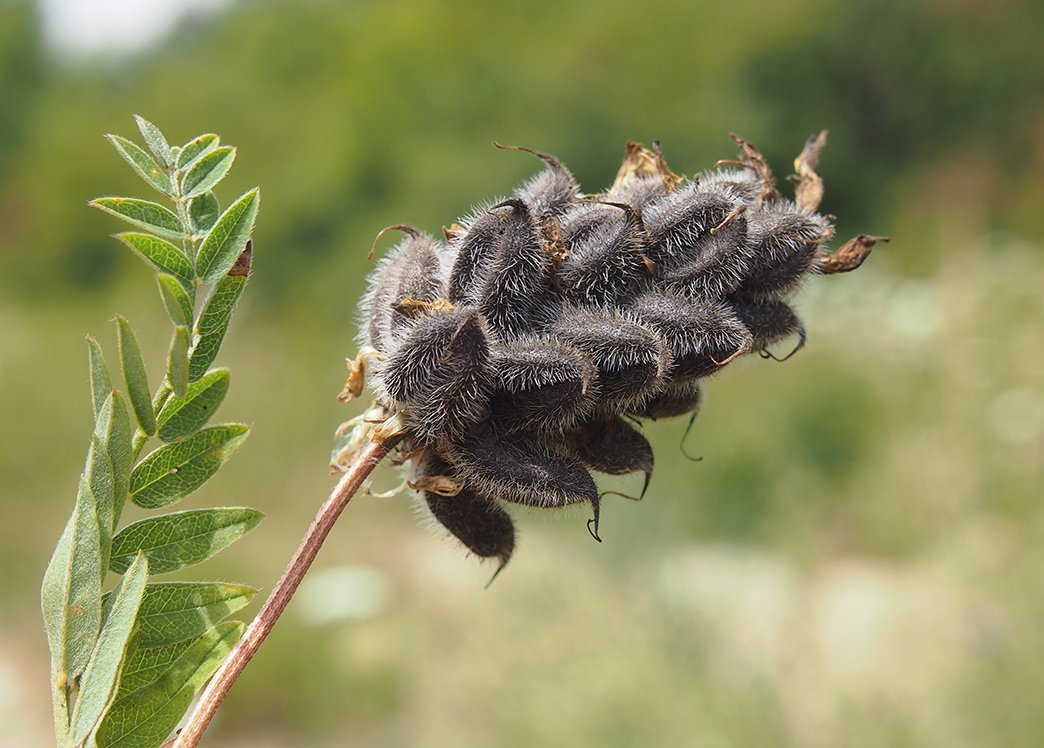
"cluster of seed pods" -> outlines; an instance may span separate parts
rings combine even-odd
[[[476,555],[506,564],[515,546],[515,529],[502,501],[544,508],[588,503],[593,513],[587,528],[597,540],[600,498],[591,470],[616,475],[654,470],[651,446],[635,426],[640,420],[695,414],[700,407],[702,382],[745,353],[768,355],[769,345],[790,337],[804,344],[803,324],[784,299],[808,277],[858,268],[878,237],[859,236],[832,254],[821,248],[834,231],[828,218],[817,213],[823,185],[815,170],[826,132],[811,137],[796,161],[796,198],[781,198],[768,165],[753,146],[735,135],[743,156],[687,180],[670,171],[659,152],[631,143],[613,186],[603,193],[583,196],[573,175],[554,157],[523,148],[545,162],[543,170],[502,201],[482,207],[445,231],[444,241],[407,225],[393,226],[406,237],[377,264],[360,307],[360,357],[353,363],[343,400],[361,394],[363,369],[376,402],[405,432],[410,486],[419,492],[434,518]]]

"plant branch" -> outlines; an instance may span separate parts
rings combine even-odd
[[[199,699],[187,723],[173,743],[173,748],[194,748],[198,743],[228,691],[257,651],[285,609],[342,511],[375,467],[399,441],[402,436],[393,436],[369,444],[360,452],[318,511],[291,560],[263,606],[231,653],[213,677]]]

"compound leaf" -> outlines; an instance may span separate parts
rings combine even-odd
[[[115,235],[116,237],[161,272],[175,276],[186,288],[191,288],[193,280],[195,274],[190,260],[179,248],[165,240],[149,234],[133,232],[126,232]]]
[[[232,507],[183,511],[145,519],[127,526],[114,539],[110,568],[119,574],[125,571],[139,550],[144,551],[149,559],[152,574],[168,573],[201,562],[214,555],[254,528],[263,517],[262,512],[246,507]]]
[[[185,395],[181,397],[176,396],[167,400],[157,418],[159,428],[158,435],[164,442],[171,442],[196,432],[210,419],[224,398],[229,388],[229,371],[225,369],[216,369],[206,373],[202,378],[188,385]]]
[[[175,161],[173,152],[168,142],[157,126],[140,116],[135,114],[134,119],[149,149],[160,161],[162,165],[169,167],[174,166]]]
[[[204,429],[190,436],[183,441],[164,445],[152,452],[135,467],[131,477],[131,492],[134,503],[144,508],[158,508],[172,503],[194,491],[215,473],[220,467],[239,447],[249,432],[249,427],[241,424],[224,424]]]
[[[231,620],[213,627],[190,645],[179,651],[177,657],[166,671],[136,690],[120,694],[101,725],[96,736],[97,748],[157,748],[174,729],[198,692],[230,653],[244,632],[245,624]],[[155,650],[140,650],[147,653]]]
[[[133,630],[146,586],[148,564],[144,554],[138,554],[133,563],[112,594],[113,598],[110,611],[102,628],[89,663],[84,671],[75,707],[71,719],[73,744],[77,745],[87,738],[106,710],[116,689],[125,652]]]
[[[140,177],[158,190],[168,195],[174,195],[173,186],[169,174],[154,160],[152,156],[133,142],[118,135],[110,134],[105,136]]]
[[[176,214],[164,206],[154,202],[142,199],[121,197],[101,197],[89,201],[88,205],[120,218],[134,225],[161,236],[176,240],[181,239],[184,234],[184,227]]]
[[[141,636],[139,647],[146,649],[195,638],[250,602],[257,590],[245,585],[215,582],[158,582],[147,585],[138,618],[141,626]]]
[[[66,682],[81,673],[89,660],[100,630],[101,620],[101,589],[99,528],[94,499],[86,478],[81,477],[73,513],[66,526],[45,572],[41,593],[42,609],[51,653],[52,671],[56,687],[64,688]]]
[[[208,153],[219,145],[220,140],[218,135],[211,133],[197,136],[182,146],[178,154],[176,165],[177,169],[183,170],[198,158]]]
[[[186,198],[191,198],[201,194],[213,188],[229,171],[235,159],[236,149],[230,146],[222,146],[214,149],[197,159],[187,170],[181,180],[181,195]]]
[[[178,279],[173,276],[163,273],[157,273],[157,282],[162,300],[172,321],[177,325],[191,327],[193,319],[193,303],[192,298]]]
[[[197,269],[201,278],[206,282],[215,282],[227,274],[245,248],[254,226],[259,204],[259,189],[254,188],[243,195],[225,210],[203,240],[197,256]]]
[[[130,325],[124,317],[117,315],[118,339],[119,353],[128,395],[138,423],[144,433],[152,437],[156,432],[156,422],[144,364],[139,347]]]

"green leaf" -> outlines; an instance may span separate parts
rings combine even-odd
[[[102,581],[108,566],[112,539],[114,510],[114,492],[112,467],[104,444],[98,432],[107,430],[108,422],[111,417],[111,399],[106,405],[108,412],[103,412],[105,423],[100,419],[92,436],[85,469],[85,475],[94,498],[99,527],[99,546]]]
[[[100,346],[95,338],[87,336],[89,367],[89,378],[93,411],[96,419],[107,398],[112,394],[113,388],[110,376],[105,362],[103,353]]]
[[[197,337],[190,356],[189,379],[193,382],[204,374],[216,358],[225,335],[236,304],[248,280],[250,243],[241,258],[246,257],[245,274],[234,274],[241,265],[239,261],[230,274],[221,279],[212,289],[196,324],[195,332]]]
[[[160,163],[168,167],[174,166],[174,155],[168,142],[157,126],[145,119],[135,114],[134,119],[150,151],[159,159]]]
[[[189,216],[195,230],[199,234],[205,234],[214,226],[220,214],[220,205],[213,192],[207,191],[192,199],[189,204]]]
[[[116,237],[161,272],[175,276],[187,288],[191,288],[195,274],[190,260],[179,248],[163,239],[144,233],[126,232],[115,235]]]
[[[144,554],[138,554],[128,571],[112,594],[114,598],[110,612],[102,629],[90,660],[83,674],[75,707],[71,719],[73,744],[78,745],[87,738],[105,712],[117,687],[121,667],[143,598],[148,574],[148,564]]]
[[[118,340],[119,353],[128,394],[138,423],[144,433],[152,437],[156,432],[156,422],[151,400],[151,396],[147,381],[145,367],[137,341],[126,319],[117,314]]]
[[[252,232],[259,205],[259,189],[255,188],[246,193],[224,211],[203,241],[197,255],[197,267],[200,277],[206,282],[215,282],[230,271],[237,259],[244,250]]]
[[[142,199],[121,197],[102,197],[89,201],[88,205],[120,218],[134,225],[164,237],[177,240],[183,237],[185,230],[180,220],[176,214],[164,206],[154,202]]]
[[[187,639],[195,638],[250,602],[257,590],[245,585],[216,582],[158,582],[147,585],[139,613],[141,629],[140,647],[144,649],[166,645]]]
[[[189,378],[193,382],[204,374],[216,358],[224,339],[233,312],[247,280],[246,276],[227,276],[214,286],[203,308],[196,326],[196,341],[190,354]]]
[[[182,170],[189,166],[193,161],[215,149],[219,145],[220,141],[218,135],[211,133],[198,136],[182,146],[178,156],[176,165],[177,169]]]
[[[262,513],[252,508],[234,507],[183,511],[145,519],[127,526],[114,539],[110,568],[120,574],[128,567],[138,550],[143,550],[148,556],[152,574],[168,573],[201,562],[214,555],[254,528],[263,517]]]
[[[168,400],[157,417],[159,428],[158,435],[164,442],[171,442],[196,432],[210,419],[224,398],[229,388],[229,371],[225,369],[218,369],[207,372],[202,378],[190,384],[184,397],[174,397]]]
[[[129,497],[129,489],[130,477],[133,464],[131,423],[126,405],[120,393],[114,391],[111,415],[107,429],[101,438],[106,450],[112,472],[113,494],[113,506],[112,529],[117,525],[124,505]]]
[[[173,186],[169,175],[147,152],[131,141],[118,135],[109,134],[105,137],[110,141],[119,153],[141,178],[160,191],[168,195],[174,195]]]
[[[164,445],[151,453],[136,466],[131,477],[131,490],[134,503],[144,508],[158,508],[169,504],[189,494],[209,479],[238,448],[249,432],[249,427],[239,424],[224,424],[201,430],[181,442]]]
[[[51,655],[51,669],[55,687],[63,687],[68,680],[79,675],[87,664],[97,639],[101,623],[101,577],[98,518],[88,482],[81,476],[75,507],[45,572],[41,593],[42,607]]]
[[[157,273],[157,282],[162,300],[167,311],[174,324],[191,327],[193,320],[193,309],[194,305],[191,297],[179,280],[173,276],[162,273]]]
[[[235,159],[236,149],[230,146],[221,146],[198,158],[187,170],[181,180],[181,195],[186,198],[194,197],[212,189],[229,171]]]
[[[96,741],[98,748],[157,748],[167,739],[191,704],[192,700],[231,652],[246,628],[242,622],[231,621],[215,626],[181,652],[169,669],[151,683],[119,697],[110,709],[97,734]]]
[[[175,395],[179,397],[183,396],[187,393],[188,381],[188,351],[189,339],[188,326],[176,326],[171,343],[168,358],[168,380]]]
[[[120,681],[119,691],[117,695],[118,700],[130,693],[154,682],[164,674],[185,650],[198,640],[188,639],[168,645],[143,649],[135,642],[129,648]]]

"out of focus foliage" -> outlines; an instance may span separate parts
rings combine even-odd
[[[81,334],[102,332],[117,309],[135,318],[146,360],[155,360],[168,344],[154,298],[128,305],[128,278],[141,269],[84,203],[100,191],[127,192],[134,180],[100,139],[138,111],[182,141],[206,125],[252,155],[228,179],[231,192],[262,184],[267,207],[254,236],[260,258],[225,354],[238,380],[226,408],[254,420],[251,441],[200,499],[201,506],[252,493],[271,520],[209,574],[274,580],[329,481],[324,468],[334,426],[349,415],[336,403],[372,238],[386,224],[408,221],[434,233],[481,200],[505,193],[539,165],[521,154],[496,151],[490,141],[530,146],[560,156],[591,191],[611,183],[626,139],[660,140],[672,167],[690,173],[736,153],[728,132],[739,132],[768,154],[781,178],[807,135],[824,127],[832,131],[820,168],[841,238],[863,231],[894,237],[852,276],[825,279],[797,303],[809,327],[808,347],[785,364],[755,361],[714,382],[686,447],[704,461],[688,462],[676,448],[685,424],[659,423],[646,431],[657,449],[657,471],[641,504],[606,497],[600,546],[572,523],[520,517],[527,552],[481,595],[487,572],[416,528],[406,499],[354,501],[319,562],[368,565],[383,581],[385,596],[368,618],[315,625],[297,602],[231,696],[214,739],[238,745],[555,745],[1036,746],[1044,727],[1036,695],[1043,669],[1044,561],[1042,352],[1044,196],[1044,5],[1013,0],[657,2],[527,3],[319,2],[244,2],[131,60],[66,65],[43,49],[35,15],[19,5],[0,5],[0,471],[5,478],[0,553],[3,575],[0,662],[29,701],[0,701],[0,725],[47,725],[45,650],[7,644],[39,635],[35,585],[74,491],[81,446],[89,428]],[[40,732],[25,732],[14,744],[41,744]]]

